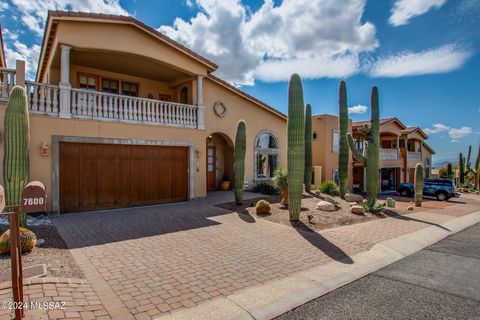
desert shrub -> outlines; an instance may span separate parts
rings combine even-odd
[[[270,213],[271,207],[269,202],[265,200],[260,200],[256,203],[255,210],[256,214],[266,214]]]
[[[384,206],[378,203],[376,199],[366,199],[360,203],[361,206],[365,208],[365,210],[373,214],[377,214],[381,213],[384,209]]]
[[[253,189],[253,192],[260,193],[266,195],[277,195],[279,192],[277,188],[271,183],[267,182],[260,182],[256,184]]]
[[[20,227],[20,239],[21,249],[22,253],[30,251],[35,247],[36,241],[36,237],[34,233],[26,228]],[[10,228],[0,235],[0,253],[4,254],[10,252]]]
[[[339,195],[339,191],[338,187],[334,182],[330,180],[326,180],[320,184],[319,189],[320,192],[323,193],[333,196],[337,196]]]
[[[286,168],[280,167],[274,171],[273,182],[273,184],[280,190],[288,190],[288,171]]]

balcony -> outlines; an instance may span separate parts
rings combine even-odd
[[[379,160],[400,160],[400,153],[398,149],[387,149],[381,148],[380,151]]]
[[[418,161],[422,160],[422,152],[411,152],[409,150],[407,156],[408,160],[418,160]]]
[[[28,102],[29,113],[58,117],[120,122],[138,124],[147,124],[186,128],[198,128],[203,121],[203,108],[192,105],[158,100],[113,94],[82,89],[61,88],[61,86],[25,81],[25,86]],[[15,69],[0,69],[0,90],[1,98],[8,99],[10,91],[15,84]],[[201,118],[199,123],[199,114]]]

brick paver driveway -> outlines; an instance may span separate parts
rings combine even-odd
[[[352,263],[350,256],[360,251],[367,250],[379,241],[422,228],[429,225],[452,219],[454,215],[437,212],[413,214],[401,219],[383,219],[370,223],[329,230],[321,233],[300,232],[288,227],[265,221],[256,221],[248,216],[227,211],[214,206],[206,200],[179,204],[64,215],[55,218],[54,222],[59,232],[67,243],[89,282],[112,318],[127,319],[150,319],[181,308],[191,307],[203,301],[222,295],[228,295],[237,289],[262,284],[270,280],[284,277],[335,259],[344,263]]]

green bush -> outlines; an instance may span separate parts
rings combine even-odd
[[[337,196],[339,195],[339,191],[338,187],[334,182],[330,180],[326,180],[320,184],[319,189],[320,192],[323,193],[333,196]]]
[[[273,181],[274,185],[280,190],[288,190],[288,173],[287,169],[282,167],[278,167],[274,172]]]
[[[267,182],[260,182],[256,184],[253,189],[253,192],[258,193],[260,193],[266,195],[275,195],[279,194],[279,190],[271,183]]]
[[[359,204],[366,209],[365,210],[373,214],[377,214],[381,213],[384,209],[383,205],[377,203],[376,199],[371,198],[366,200],[365,200]]]
[[[270,213],[271,207],[269,202],[265,200],[259,200],[256,204],[255,208],[256,214],[266,214]]]

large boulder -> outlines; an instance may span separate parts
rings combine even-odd
[[[347,193],[346,195],[345,193],[345,201],[350,202],[355,202],[360,203],[363,199],[362,195],[354,194]]]
[[[337,210],[341,208],[341,205],[336,201],[335,201],[333,197],[324,194],[320,194],[319,197],[320,199],[324,201],[329,202],[335,206]]]
[[[318,202],[316,207],[317,207],[318,210],[327,211],[327,212],[336,211],[337,209],[335,205],[334,204],[323,200]]]
[[[365,209],[364,207],[357,205],[355,205],[351,207],[351,213],[358,215],[364,215],[366,210]]]

